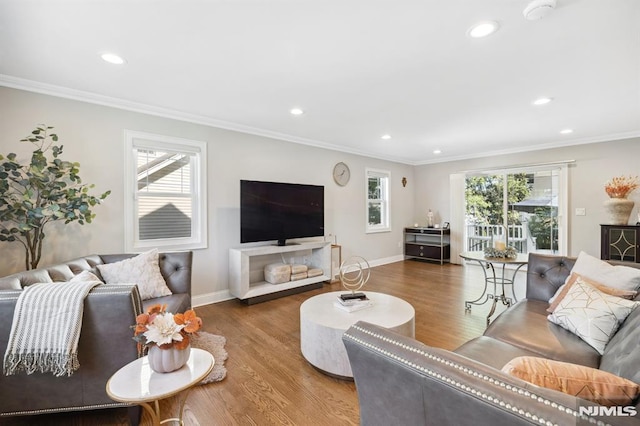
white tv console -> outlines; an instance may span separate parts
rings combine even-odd
[[[331,280],[331,242],[320,242],[306,242],[283,246],[272,245],[242,248],[233,248],[229,250],[229,280],[230,294],[250,304],[314,288],[322,287],[322,282]],[[264,281],[264,267],[272,263],[306,264],[310,267],[322,269],[323,274],[315,277],[278,284],[272,284]]]

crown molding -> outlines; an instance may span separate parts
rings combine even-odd
[[[150,115],[202,125],[294,143],[361,156],[412,165],[414,164],[399,157],[389,156],[382,156],[321,141],[304,138],[217,119],[205,116],[167,108],[159,107],[98,94],[19,78],[11,76],[0,74],[0,86],[68,99]]]
[[[621,133],[598,136],[594,137],[550,142],[545,144],[509,149],[490,151],[485,152],[481,154],[462,156],[449,157],[435,160],[419,161],[414,164],[415,166],[466,160],[504,155],[523,153],[551,149],[596,143],[609,142],[640,137],[640,130],[636,131]]]
[[[420,161],[411,161],[400,157],[379,155],[330,143],[267,130],[232,122],[224,121],[201,115],[146,104],[98,94],[20,78],[8,75],[0,74],[0,86],[83,102],[181,121],[289,142],[360,156],[415,166],[442,163],[494,156],[520,153],[578,145],[611,141],[640,137],[640,131],[598,136],[597,137],[557,141],[545,144],[520,148],[490,151],[474,155],[443,157],[437,159]]]

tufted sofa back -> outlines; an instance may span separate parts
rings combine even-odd
[[[190,251],[184,252],[159,253],[159,259],[160,271],[172,293],[186,293],[191,295],[191,289],[192,259],[193,253]],[[112,263],[136,256],[136,254],[117,254],[113,255],[99,255],[103,263]]]
[[[26,271],[0,278],[0,289],[21,289],[26,286],[36,283],[49,282],[62,282],[70,280],[72,277],[85,270],[89,270],[98,276],[101,276],[95,265],[112,263],[136,256],[136,254],[115,254],[111,255],[91,255],[61,263],[53,266]],[[159,253],[159,263],[161,272],[168,286],[173,293],[184,293],[191,294],[191,274],[192,252],[181,252]]]
[[[527,268],[526,298],[531,299],[548,301],[556,292],[559,287],[564,283],[575,263],[576,259],[562,256],[536,254],[530,252]]]

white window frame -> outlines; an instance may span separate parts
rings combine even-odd
[[[566,256],[568,252],[568,209],[569,191],[568,178],[568,164],[573,162],[573,160],[567,160],[550,163],[545,163],[502,168],[473,170],[451,175],[452,182],[451,191],[452,209],[459,212],[455,225],[457,229],[465,229],[465,180],[467,176],[480,173],[487,173],[509,175],[507,174],[526,173],[533,172],[539,170],[545,170],[558,169],[558,250],[556,254]],[[466,231],[459,234],[465,241],[458,239],[455,249],[459,252],[466,247]],[[452,259],[454,258],[452,250]]]
[[[391,172],[386,170],[366,168],[365,173],[365,195],[366,233],[391,232],[390,207],[390,192]],[[381,224],[373,225],[369,224],[369,189],[368,184],[371,177],[381,178],[386,180],[386,181],[381,194],[382,198],[380,199],[381,207]]]
[[[207,144],[203,142],[137,131],[125,130],[125,180],[124,184],[125,238],[125,251],[130,252],[139,252],[154,248],[160,248],[164,250],[186,250],[208,248],[207,217]],[[137,172],[137,149],[152,149],[193,154],[191,181],[191,192],[193,196],[192,204],[191,237],[185,238],[173,238],[146,240],[139,240],[139,228],[137,195],[138,191]]]

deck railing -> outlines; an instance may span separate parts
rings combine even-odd
[[[505,230],[504,225],[492,224],[471,224],[467,226],[468,250],[482,250],[491,245],[492,238],[503,238]],[[516,248],[519,253],[527,253],[527,229],[525,225],[508,225],[508,240],[509,244]]]

